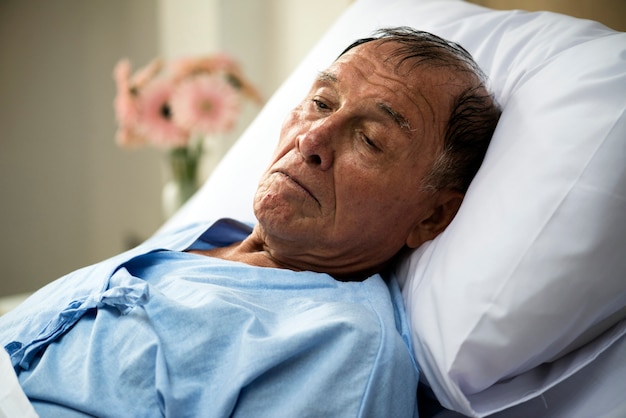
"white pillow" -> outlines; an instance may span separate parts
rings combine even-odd
[[[624,322],[620,332],[592,342],[597,348],[578,358],[573,350],[594,339],[626,316],[626,68],[626,36],[590,22],[550,13],[495,12],[460,4],[456,6],[439,3],[422,8],[420,15],[429,22],[420,26],[466,45],[493,80],[493,88],[505,109],[486,159],[451,228],[399,266],[398,274],[408,279],[403,289],[411,323],[418,360],[442,403],[461,412],[490,413],[532,397],[586,365],[599,352],[625,332]]]
[[[422,247],[398,267],[420,367],[443,405],[470,415],[491,413],[536,396],[585,366],[626,333],[626,118],[626,36],[596,23],[546,12],[494,11],[459,1],[411,0],[357,0],[327,33],[264,108],[260,115],[234,146],[199,193],[163,229],[196,220],[230,216],[254,223],[251,203],[257,182],[273,151],[284,115],[304,96],[317,72],[327,67],[347,44],[383,26],[406,25],[426,30],[464,45],[492,79],[492,86],[504,110],[490,150],[453,224],[438,238]]]

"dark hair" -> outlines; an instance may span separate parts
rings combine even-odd
[[[454,98],[444,135],[443,148],[424,180],[423,188],[431,190],[439,190],[443,188],[451,188],[465,193],[481,165],[501,114],[501,109],[487,87],[487,77],[474,60],[469,52],[459,45],[427,32],[416,30],[406,27],[380,29],[370,37],[357,40],[342,52],[340,56],[352,49],[365,43],[378,40],[399,45],[387,59],[399,59],[398,66],[406,62],[411,64],[410,70],[423,65],[448,68],[457,72],[469,75],[466,88]]]

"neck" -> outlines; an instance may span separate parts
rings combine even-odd
[[[251,235],[243,241],[234,243],[228,246],[215,248],[208,250],[192,250],[189,252],[231,261],[240,262],[254,266],[270,268],[286,268],[278,263],[272,258],[268,252],[264,250],[262,245]]]
[[[251,234],[243,241],[234,243],[226,247],[221,247],[208,250],[194,250],[190,252],[237,262],[241,262],[249,265],[268,268],[276,268],[287,269],[295,271],[310,271],[329,274],[338,281],[362,281],[379,271],[379,268],[373,268],[366,271],[355,271],[348,268],[321,266],[306,261],[308,257],[305,255],[298,257],[288,257],[277,255],[275,250],[268,245],[256,227]]]

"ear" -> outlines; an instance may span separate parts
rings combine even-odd
[[[445,189],[435,192],[429,201],[430,205],[428,209],[420,219],[418,219],[412,230],[407,237],[406,244],[409,248],[416,248],[425,242],[433,239],[441,233],[451,222],[458,211],[464,197],[464,193],[450,189]]]

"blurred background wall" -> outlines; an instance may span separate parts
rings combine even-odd
[[[282,0],[0,0],[0,297],[33,290],[70,271],[118,253],[151,235],[163,222],[160,204],[163,156],[158,150],[148,148],[132,151],[120,150],[114,143],[115,123],[112,106],[115,90],[111,70],[120,58],[127,57],[138,67],[157,56],[171,58],[183,55],[209,53],[223,50],[238,58],[248,76],[267,99],[342,11],[349,7],[351,0],[321,0],[314,2]],[[615,29],[626,30],[626,14],[623,0],[561,1],[476,1],[497,8],[550,9],[603,21]],[[251,107],[230,139],[236,138],[259,109]]]
[[[113,255],[150,236],[163,223],[160,207],[164,156],[156,149],[122,150],[114,144],[115,122],[112,106],[115,90],[111,71],[118,60],[126,56],[139,68],[158,55],[168,58],[191,54],[204,54],[224,50],[239,59],[247,75],[267,99],[334,20],[349,4],[349,0],[322,0],[315,2],[277,0],[0,0],[0,296],[31,291],[70,271]],[[236,131],[241,132],[259,109],[251,105]]]
[[[496,9],[521,9],[531,11],[540,11],[547,10],[570,15],[576,17],[598,21],[616,30],[622,31],[626,31],[626,0],[471,0],[471,2],[488,7]]]

